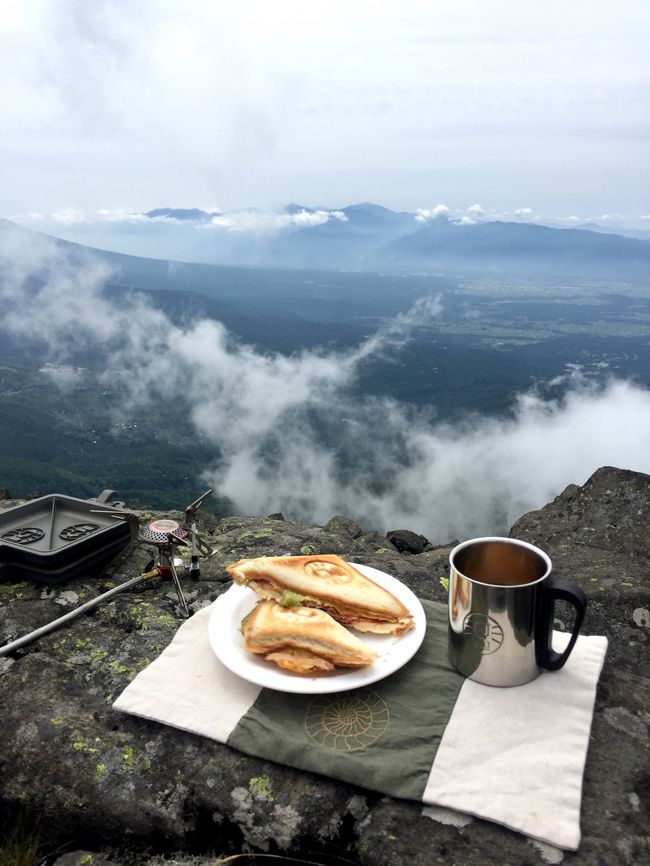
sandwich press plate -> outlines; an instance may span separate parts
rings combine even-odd
[[[221,663],[239,677],[263,687],[291,693],[318,694],[341,692],[371,684],[385,678],[406,664],[416,653],[423,641],[426,629],[425,613],[419,600],[412,591],[397,579],[369,566],[351,563],[360,572],[392,593],[407,607],[414,619],[415,627],[399,637],[357,632],[353,633],[378,654],[378,658],[368,667],[356,669],[339,668],[334,671],[314,676],[299,675],[284,670],[273,663],[245,650],[240,629],[242,619],[254,608],[259,599],[253,590],[243,586],[234,585],[213,603],[208,628],[208,635],[212,649]]]

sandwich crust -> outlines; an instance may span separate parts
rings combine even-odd
[[[308,556],[264,557],[240,560],[227,568],[235,583],[251,587],[261,598],[281,601],[284,593],[288,592],[297,595],[300,605],[322,609],[343,624],[361,631],[399,635],[414,626],[410,612],[393,594],[370,579],[339,557],[332,554],[319,554]]]
[[[301,674],[332,670],[336,667],[366,667],[377,658],[377,654],[324,612],[318,609],[303,607],[286,608],[273,601],[260,601],[243,624],[244,647],[248,651],[262,655],[285,669]]]

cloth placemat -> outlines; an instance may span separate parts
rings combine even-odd
[[[234,675],[217,660],[208,641],[208,624],[212,606],[203,609],[182,625],[171,643],[155,661],[137,675],[112,706],[116,709],[214,739],[256,756],[325,775],[392,796],[449,808],[490,820],[561,848],[575,850],[579,847],[582,784],[597,684],[607,648],[607,638],[580,636],[565,667],[519,687],[501,689],[477,684],[454,672],[447,659],[447,606],[423,600],[428,626],[419,653],[400,670],[373,685],[346,692],[322,695],[289,694],[259,687]],[[556,634],[554,644],[561,647],[564,635]]]

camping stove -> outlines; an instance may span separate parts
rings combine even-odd
[[[199,537],[196,526],[196,513],[205,499],[213,492],[211,488],[186,508],[184,526],[174,520],[162,519],[140,528],[136,512],[92,507],[107,501],[101,496],[92,502],[59,495],[47,496],[0,512],[0,579],[7,577],[18,579],[25,577],[52,584],[74,577],[93,568],[97,569],[113,558],[131,541],[156,546],[158,553],[158,564],[152,562],[143,573],[114,587],[49,623],[0,647],[0,657],[9,655],[101,604],[115,595],[156,577],[172,577],[183,616],[188,617],[189,611],[178,576],[173,552],[176,545],[191,547],[190,575],[199,578],[198,552],[207,554],[207,558],[214,554]]]
[[[139,539],[146,544],[154,545],[158,550],[158,559],[157,568],[162,576],[170,575],[174,583],[180,609],[185,617],[189,617],[189,611],[176,569],[174,554],[174,545],[181,545],[188,546],[188,542],[184,541],[189,531],[176,521],[168,519],[161,519],[139,529]]]
[[[185,523],[182,524],[175,520],[162,518],[140,527],[136,514],[131,511],[97,511],[93,513],[111,516],[130,526],[131,536],[142,544],[154,546],[157,550],[157,561],[155,566],[161,576],[172,576],[180,608],[185,617],[190,615],[177,572],[176,566],[181,564],[182,560],[174,556],[174,548],[180,546],[189,547],[191,552],[189,570],[190,576],[197,580],[200,576],[199,551],[208,557],[213,554],[199,536],[196,525],[196,513],[207,497],[211,495],[213,489],[209,489],[185,509]]]

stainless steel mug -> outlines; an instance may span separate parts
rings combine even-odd
[[[571,653],[579,632],[587,605],[586,595],[576,584],[550,578],[551,560],[543,551],[526,542],[507,538],[487,537],[470,540],[457,545],[450,554],[449,603],[449,655],[451,663],[460,673],[480,683],[496,686],[514,686],[526,683],[537,677],[542,669],[556,670],[562,667]],[[554,651],[551,643],[556,599],[567,601],[575,608],[575,619],[568,646],[560,653]]]

